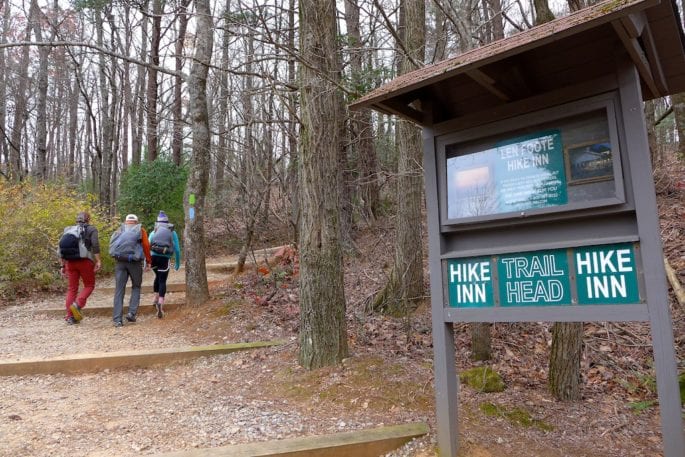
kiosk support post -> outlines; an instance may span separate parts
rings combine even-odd
[[[423,128],[424,174],[427,209],[429,246],[429,263],[432,321],[432,329],[434,360],[434,383],[436,406],[437,432],[439,455],[443,457],[456,457],[458,446],[458,387],[455,363],[455,348],[453,324],[445,321],[440,254],[440,231],[438,202],[434,136],[431,129]]]
[[[665,276],[658,220],[658,213],[644,117],[639,76],[635,67],[625,56],[618,64],[619,87],[625,131],[626,146],[630,157],[632,180],[634,187],[636,212],[639,216],[637,220],[644,265],[645,285],[650,302],[648,303],[661,422],[664,457],[681,457],[685,455],[685,436],[683,432],[683,421],[681,417],[681,403],[673,342],[673,335],[666,284],[662,281]]]

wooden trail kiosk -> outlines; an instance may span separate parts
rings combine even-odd
[[[526,322],[649,321],[651,327],[665,457],[683,457],[685,448],[674,346],[655,195],[642,101],[685,91],[685,60],[683,32],[675,3],[670,0],[604,1],[567,16],[399,77],[353,103],[352,108],[368,107],[414,121],[423,127],[425,185],[427,198],[438,442],[441,455],[456,457],[458,444],[458,393],[453,328],[453,322]]]

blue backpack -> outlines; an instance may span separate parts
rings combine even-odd
[[[109,254],[114,258],[119,261],[135,262],[143,260],[144,256],[142,244],[141,224],[122,224],[120,228],[112,234],[109,247]]]

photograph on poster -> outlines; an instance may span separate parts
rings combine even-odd
[[[568,146],[566,152],[567,167],[569,178],[569,184],[580,184],[595,181],[607,180],[613,178],[613,168],[612,149],[609,140],[605,139],[603,140]]]

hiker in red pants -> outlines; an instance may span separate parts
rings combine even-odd
[[[62,276],[67,278],[68,285],[65,303],[66,313],[65,321],[70,325],[79,323],[83,317],[81,310],[86,306],[86,302],[95,287],[95,273],[101,268],[100,253],[100,248],[97,228],[89,224],[90,216],[87,212],[78,212],[76,219],[77,225],[65,228],[59,242],[59,248]],[[83,289],[79,292],[79,279],[83,280]]]

